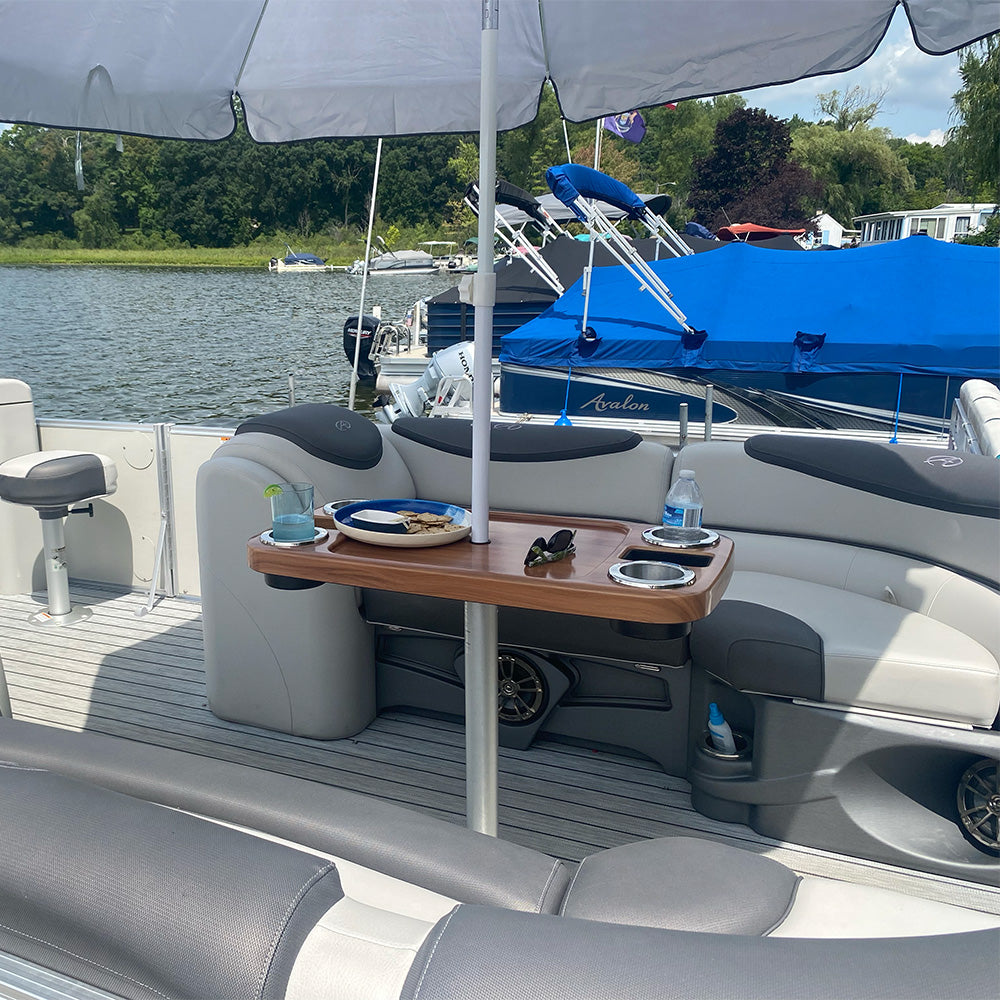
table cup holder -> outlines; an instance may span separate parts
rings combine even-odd
[[[656,560],[634,560],[615,563],[608,571],[610,578],[621,584],[646,589],[662,589],[679,587],[689,585],[694,581],[695,575],[692,571],[678,564]]]

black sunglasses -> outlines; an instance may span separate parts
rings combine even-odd
[[[530,547],[524,561],[526,568],[560,560],[574,553],[575,549],[573,542],[576,530],[560,529],[551,536],[547,541],[542,537],[536,538]]]

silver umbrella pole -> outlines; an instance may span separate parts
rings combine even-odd
[[[356,389],[358,381],[358,373],[363,326],[365,300],[371,248],[373,225],[376,207],[376,199],[383,139],[379,137],[377,145],[374,174],[369,216],[364,263],[362,274],[361,294],[358,315],[352,374],[349,395],[348,408],[353,410],[355,405]]]
[[[492,348],[493,309],[496,297],[496,278],[493,268],[497,115],[497,49],[499,0],[483,0],[482,10],[479,178],[480,208],[478,221],[479,263],[473,282],[474,330],[472,453],[472,543],[489,543],[489,508],[488,485],[493,388],[491,356]],[[465,692],[467,824],[470,828],[493,836],[497,834],[498,745],[497,680],[497,608],[492,605],[465,603]]]

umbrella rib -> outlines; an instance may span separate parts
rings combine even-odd
[[[538,9],[540,32],[542,48],[545,62],[545,71],[546,79],[552,82],[554,87],[556,86],[551,74],[551,62],[546,27],[543,0],[538,0]]]
[[[263,0],[259,14],[245,52],[234,83],[233,92],[234,94],[238,93],[239,85],[246,66],[263,18],[269,4],[270,0]]]

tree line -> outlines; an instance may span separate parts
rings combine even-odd
[[[1000,76],[1000,50],[995,37],[963,51],[960,63],[962,88],[955,96],[956,125],[945,144],[909,143],[871,125],[884,95],[853,90],[820,95],[818,121],[780,120],[732,95],[645,109],[646,135],[637,145],[603,132],[601,169],[639,192],[671,194],[669,220],[677,227],[692,219],[713,230],[729,221],[749,221],[781,228],[801,227],[817,211],[826,211],[848,227],[855,216],[890,210],[928,208],[945,201],[997,201],[1000,188],[997,80]],[[241,123],[228,141],[198,143],[87,133],[80,135],[77,170],[77,133],[18,124],[0,133],[0,244],[44,247],[227,247],[266,244],[269,257],[277,240],[293,240],[303,248],[314,237],[354,239],[366,225],[374,167],[376,140],[320,140],[278,145],[255,144]],[[475,221],[461,201],[466,186],[479,172],[474,135],[430,135],[385,140],[377,203],[379,226],[410,240],[437,238],[462,239],[475,233]],[[498,175],[535,194],[545,191],[544,170],[571,157],[576,162],[593,163],[596,125],[563,123],[552,90],[543,91],[536,120],[498,138]]]

